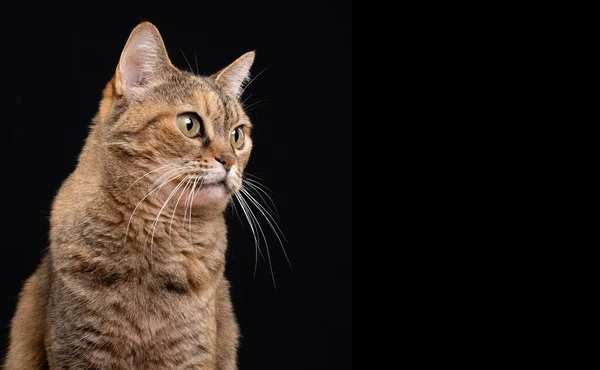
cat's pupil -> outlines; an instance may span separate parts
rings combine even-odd
[[[239,135],[239,130],[235,129],[237,130],[234,130],[234,139],[236,143],[239,139],[240,133]]]
[[[186,121],[186,127],[188,131],[191,131],[193,127],[193,121],[189,118],[187,118]]]

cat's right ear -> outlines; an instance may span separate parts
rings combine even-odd
[[[174,68],[170,61],[162,38],[157,28],[152,24],[148,22],[143,22],[136,27],[131,33],[127,42],[122,52],[115,76],[115,89],[118,95],[125,95],[129,92],[143,87],[170,69],[173,70]]]

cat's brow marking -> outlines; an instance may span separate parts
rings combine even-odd
[[[155,124],[162,119],[170,117],[171,115],[170,113],[162,112],[164,113],[159,113],[154,116],[148,121],[148,125],[153,125]]]
[[[218,103],[215,102],[219,99],[217,98],[213,92],[204,92],[203,94],[204,104],[206,111],[206,115],[211,116],[218,108]]]

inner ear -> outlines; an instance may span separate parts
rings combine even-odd
[[[243,55],[227,67],[217,73],[216,77],[214,77],[217,84],[226,93],[237,98],[240,96],[243,91],[243,85],[249,78],[250,69],[255,59],[255,52],[251,51]]]
[[[157,28],[149,22],[145,22],[138,25],[131,33],[122,53],[116,72],[116,90],[119,95],[123,95],[132,90],[142,87],[159,78],[170,70],[175,70],[170,61],[162,38]]]

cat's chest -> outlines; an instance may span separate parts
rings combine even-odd
[[[72,305],[57,306],[54,315],[59,319],[53,329],[57,358],[72,361],[76,359],[87,366],[95,365],[99,358],[111,369],[163,369],[178,368],[180,360],[195,364],[201,364],[212,361],[216,339],[216,309],[214,300],[177,292],[144,290],[138,286],[132,287],[123,286],[105,295],[103,301],[87,302],[79,307]]]
[[[195,343],[205,348],[210,347],[211,341],[210,333],[214,331],[215,319],[215,305],[213,300],[207,299],[178,292],[168,292],[155,293],[146,290],[146,294],[138,292],[136,296],[126,294],[110,302],[110,309],[105,312],[104,324],[113,328],[118,328],[119,334],[124,340],[124,344],[150,351],[155,350],[168,351],[170,347]],[[115,322],[112,318],[118,319],[119,323]]]

